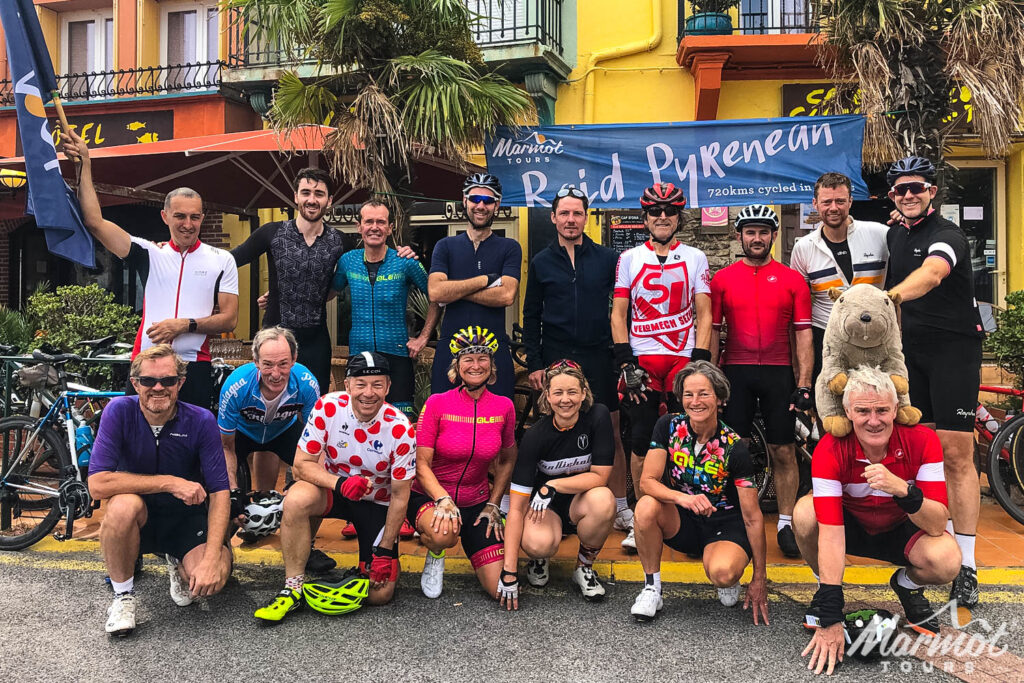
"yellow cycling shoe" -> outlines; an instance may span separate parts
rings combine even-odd
[[[284,619],[285,616],[291,612],[301,608],[304,602],[301,592],[285,588],[278,593],[271,603],[255,611],[254,617],[265,622],[276,623]]]

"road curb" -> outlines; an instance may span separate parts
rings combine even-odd
[[[618,581],[642,582],[645,576],[638,558],[625,560],[598,560],[594,566],[599,575]],[[677,583],[708,583],[702,564],[697,560],[685,562],[675,561],[661,562],[662,581]],[[862,585],[887,585],[894,569],[891,565],[875,566],[853,565],[846,568],[844,582]],[[789,584],[815,584],[816,580],[808,566],[792,564],[773,564],[767,566],[767,577],[771,582]],[[283,558],[279,549],[233,547],[235,563],[242,566],[283,566]],[[979,583],[989,585],[1024,587],[1024,567],[979,567],[978,572]],[[100,552],[99,542],[92,540],[77,540],[62,543],[47,537],[26,553],[55,553]],[[445,564],[445,572],[452,574],[470,574],[474,572],[469,559],[461,556],[449,556]],[[417,573],[422,571],[425,556],[415,554],[400,554],[401,571]],[[575,565],[574,558],[555,558],[550,561],[553,572],[569,576]],[[359,563],[357,553],[350,552],[328,553],[342,567],[354,566]],[[749,582],[752,571],[748,565],[742,580]]]

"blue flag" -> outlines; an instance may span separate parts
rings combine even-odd
[[[78,200],[62,177],[44,107],[52,99],[51,92],[56,89],[56,79],[32,0],[0,0],[0,16],[7,42],[7,54],[14,90],[19,130],[25,161],[28,184],[26,213],[35,217],[37,227],[43,229],[49,252],[90,268],[95,267],[93,239],[83,224]]]

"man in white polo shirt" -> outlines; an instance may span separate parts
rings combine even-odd
[[[213,389],[208,336],[234,329],[237,321],[238,299],[237,269],[231,253],[202,243],[198,238],[204,215],[201,196],[189,188],[179,188],[167,193],[161,217],[170,230],[170,242],[157,243],[133,236],[114,223],[104,219],[93,182],[88,149],[81,137],[71,131],[64,144],[64,152],[70,159],[80,158],[82,163],[78,195],[86,228],[114,255],[133,264],[143,280],[144,294],[143,314],[132,354],[133,358],[142,350],[158,344],[168,343],[187,364],[186,380],[179,393],[179,400],[210,409]]]

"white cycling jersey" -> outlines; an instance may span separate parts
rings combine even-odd
[[[698,249],[679,243],[672,247],[663,264],[659,259],[652,244],[650,240],[623,253],[618,260],[614,297],[630,299],[631,321],[629,338],[633,353],[637,355],[672,355],[689,357],[694,347],[695,338],[694,323],[696,314],[695,299],[696,294],[710,294],[711,275],[706,255]]]
[[[371,483],[371,490],[361,499],[387,506],[391,499],[391,480],[411,480],[415,475],[415,457],[416,451],[415,428],[400,410],[385,402],[375,416],[368,422],[361,422],[351,410],[350,397],[346,392],[333,392],[324,396],[314,405],[298,444],[299,448],[314,456],[324,453],[324,465],[328,472],[341,476],[365,476]]]

